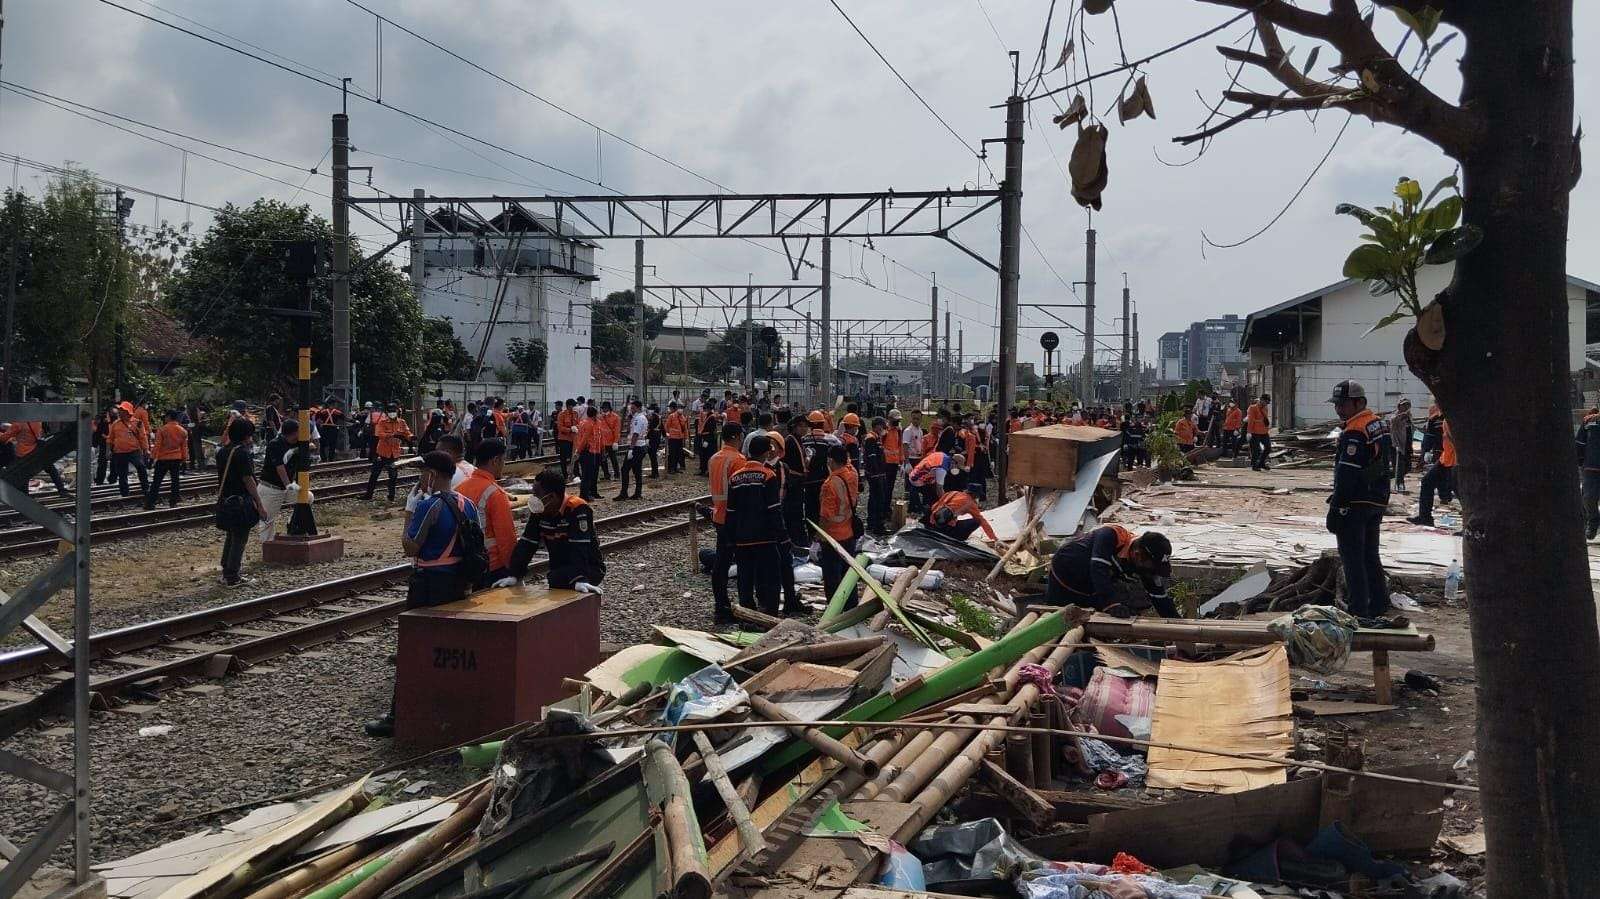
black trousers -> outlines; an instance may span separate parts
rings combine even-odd
[[[905,479],[908,514],[921,514],[927,507],[924,503],[924,495],[921,489],[911,483],[908,474]]]
[[[170,479],[169,496],[169,506],[176,506],[179,500],[180,476],[184,464],[183,460],[159,460],[155,462],[154,473],[149,491],[146,495],[145,509],[153,509],[158,499],[164,477]]]
[[[1240,449],[1242,443],[1241,436],[1241,432],[1237,430],[1227,430],[1223,432],[1223,447],[1224,453],[1227,458],[1236,458]]]
[[[1268,460],[1271,450],[1270,436],[1262,434],[1250,434],[1249,439],[1250,458],[1252,470],[1261,470],[1268,467]]]
[[[809,531],[806,525],[806,492],[797,481],[790,481],[786,487],[783,499],[783,518],[790,542],[793,546],[810,547]]]
[[[824,592],[829,601],[838,589],[845,575],[850,569],[848,564],[830,547],[825,547],[819,554],[819,561],[823,576]],[[853,537],[848,539],[835,539],[852,559],[856,556],[857,539]],[[858,603],[858,588],[853,588],[844,605],[844,609],[854,609]]]
[[[558,440],[556,443],[558,452],[560,469],[564,478],[570,478],[569,465],[571,463],[573,451],[573,443],[569,440]]]
[[[94,447],[95,463],[95,473],[94,482],[97,486],[107,482],[111,453],[108,446],[102,444]]]
[[[716,536],[716,551],[712,574],[712,590],[716,609],[720,612],[731,608],[728,590],[729,571],[735,560],[736,550],[730,535],[724,525],[714,524]]]
[[[225,581],[232,583],[239,581],[244,552],[253,531],[253,527],[226,530],[221,556],[221,569]]]
[[[684,438],[667,438],[667,471],[669,475],[682,471],[685,467]]]
[[[148,493],[148,470],[141,453],[137,452],[113,453],[111,460],[112,475],[119,485],[120,495],[126,497],[130,495],[130,490],[128,482],[128,471],[130,466],[134,467],[137,471],[140,493],[144,494]]]
[[[579,454],[580,484],[580,497],[587,500],[597,499],[599,496],[597,484],[601,454],[584,451]]]
[[[803,614],[805,609],[798,596],[794,574],[794,558],[792,545],[788,540],[778,543],[777,560],[779,564],[779,574],[784,597],[783,614]]]
[[[334,460],[337,456],[338,436],[337,429],[330,426],[320,430],[321,459],[325,462]]]
[[[615,448],[607,446],[600,455],[600,472],[608,479],[620,475],[620,468],[618,464]]]
[[[820,502],[822,482],[803,484],[804,515],[805,521],[820,522]],[[795,545],[809,549],[813,543],[810,528],[806,526],[803,533],[803,539],[795,539]]]
[[[642,497],[643,464],[646,452],[645,447],[630,447],[627,451],[626,461],[621,466],[619,472],[619,498],[628,496],[628,482],[630,474],[633,476],[635,485],[634,497]]]
[[[650,476],[653,480],[659,477],[659,465],[658,458],[661,447],[659,438],[651,437],[648,443],[647,451],[650,464],[651,472]]]
[[[388,474],[387,489],[388,498],[391,502],[395,500],[398,475],[394,460],[376,455],[371,458],[371,465],[364,498],[368,500],[372,499],[381,474],[386,470]]]
[[[959,519],[948,524],[933,527],[934,531],[958,541],[963,542],[975,531],[981,526],[976,519]]]
[[[196,424],[190,428],[188,436],[189,450],[189,459],[186,467],[196,470],[203,469],[205,461],[203,430]]]
[[[1395,480],[1397,484],[1403,484],[1406,475],[1410,473],[1412,456],[1413,442],[1409,433],[1403,441],[1396,440],[1394,449],[1395,455]]]
[[[780,614],[779,597],[782,580],[779,565],[786,562],[778,557],[778,545],[774,542],[736,547],[735,552],[738,570],[737,580],[740,605],[749,608],[759,608],[769,614]]]
[[[709,461],[714,452],[712,445],[712,441],[708,438],[702,437],[696,450],[699,463],[698,475],[703,476],[709,476],[708,466]]]
[[[1587,532],[1591,534],[1600,526],[1600,470],[1582,469],[1581,476],[1583,505]]]
[[[1374,508],[1352,506],[1342,517],[1335,535],[1345,576],[1348,612],[1359,618],[1375,617],[1389,611],[1390,601],[1386,579],[1379,556],[1379,546],[1382,512]]]
[[[1418,517],[1427,520],[1431,520],[1435,494],[1445,501],[1450,501],[1453,496],[1453,467],[1434,464],[1421,479]]]
[[[603,580],[605,572],[603,564],[598,568],[576,563],[565,563],[549,567],[547,575],[547,583],[551,588],[562,589],[571,589],[577,583],[581,581],[598,587]]]
[[[884,530],[888,519],[894,480],[893,474],[874,476],[867,479],[868,493],[866,520],[866,527],[868,531],[876,533]]]

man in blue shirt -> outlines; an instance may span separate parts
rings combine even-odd
[[[455,462],[449,454],[436,450],[423,455],[423,468],[419,485],[422,497],[406,525],[402,541],[404,553],[413,559],[413,569],[407,587],[407,609],[439,605],[464,599],[470,586],[459,575],[458,525],[463,516],[481,524],[477,509],[469,500],[451,490],[451,480],[456,471]],[[375,737],[393,736],[394,718],[393,698],[388,715],[365,723],[366,734]]]

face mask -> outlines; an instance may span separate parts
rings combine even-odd
[[[390,412],[386,413],[386,417],[390,420],[396,420],[398,417],[398,413]]]

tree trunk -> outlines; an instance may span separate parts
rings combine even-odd
[[[1446,342],[1437,355],[1422,348],[1414,333],[1407,340],[1412,367],[1429,382],[1447,415],[1460,456],[1456,472],[1465,515],[1465,559],[1478,699],[1477,742],[1491,897],[1580,897],[1600,894],[1600,685],[1600,648],[1573,456],[1566,273],[1568,206],[1573,157],[1572,1],[1505,3],[1479,1],[1451,7],[1465,34],[1462,105],[1490,123],[1482,140],[1462,162],[1466,221],[1484,229],[1484,242],[1460,260],[1443,302]]]

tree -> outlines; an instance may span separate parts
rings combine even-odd
[[[728,328],[710,340],[706,349],[694,362],[695,370],[704,377],[716,379],[725,378],[733,369],[744,370],[747,339],[751,341],[753,377],[763,379],[773,377],[785,361],[785,345],[781,340],[770,344],[762,339],[761,326],[756,326],[748,339],[746,325],[741,323]],[[836,367],[844,368],[842,360]]]
[[[332,228],[308,208],[262,199],[248,207],[226,206],[216,216],[211,227],[187,255],[167,294],[167,302],[196,336],[212,337],[229,387],[240,394],[258,396],[274,391],[294,395],[297,346],[289,320],[271,311],[275,308],[300,308],[304,302],[301,283],[286,273],[286,246],[296,240],[318,241],[325,272],[331,255]],[[408,279],[386,261],[364,264],[358,247],[352,249],[350,288],[351,356],[363,394],[379,400],[405,398],[424,377],[423,337],[426,324]],[[312,307],[315,314],[313,360],[323,386],[333,380],[322,367],[331,357],[331,302],[324,277],[312,281]]]
[[[544,340],[515,337],[509,340],[507,346],[508,357],[523,379],[529,381],[540,381],[544,377],[547,360],[547,348]]]
[[[82,374],[108,395],[114,385],[99,375],[111,372],[118,330],[131,345],[143,318],[137,311],[160,291],[188,239],[184,234],[164,224],[159,228],[130,227],[119,237],[115,209],[97,180],[87,171],[70,171],[51,180],[39,200],[14,190],[0,198],[0,279],[12,277],[6,267],[15,249],[17,289],[13,323],[11,389],[16,395],[27,382],[41,383],[63,392],[70,378]]]
[[[1464,538],[1478,702],[1477,735],[1491,896],[1592,896],[1600,870],[1600,781],[1589,765],[1600,735],[1600,644],[1570,447],[1566,265],[1569,195],[1580,174],[1579,133],[1573,133],[1573,1],[1399,0],[1384,4],[1409,30],[1395,51],[1380,43],[1372,14],[1354,0],[1330,0],[1324,13],[1279,0],[1195,0],[1250,12],[1260,52],[1221,46],[1224,58],[1276,80],[1272,93],[1236,89],[1238,78],[1221,95],[1239,110],[1177,141],[1204,142],[1237,125],[1286,111],[1340,110],[1405,129],[1433,143],[1461,165],[1461,220],[1482,233],[1482,241],[1457,261],[1450,285],[1421,309],[1427,340],[1413,326],[1405,340],[1408,365],[1431,389],[1450,420],[1458,452],[1457,478],[1465,512]],[[1458,34],[1463,41],[1461,103],[1452,105],[1422,81],[1435,53]],[[1314,43],[1300,65],[1284,50],[1280,28]],[[1337,53],[1333,80],[1322,80],[1313,62],[1320,49]],[[1402,57],[1412,38],[1418,46],[1409,65]],[[1149,105],[1135,91],[1132,113]],[[1103,12],[1111,3],[1097,1],[1089,12]],[[1455,31],[1435,40],[1441,24]]]
[[[475,359],[455,334],[450,321],[441,317],[432,317],[424,320],[421,344],[423,377],[426,381],[449,380],[468,380],[472,378]]]
[[[631,365],[634,359],[636,334],[634,292],[630,289],[610,293],[601,301],[592,307],[592,336],[593,358],[614,364]],[[645,336],[648,343],[659,335],[668,313],[665,309],[658,309],[645,304]]]

